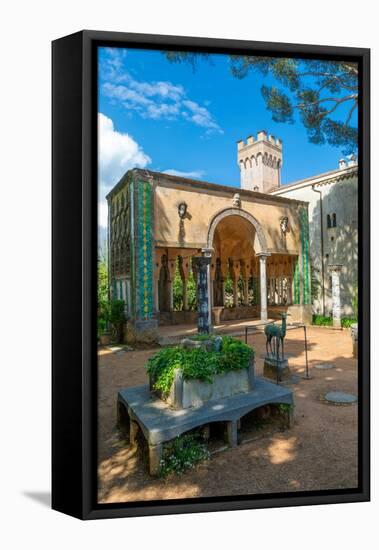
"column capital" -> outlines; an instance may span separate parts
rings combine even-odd
[[[341,272],[343,266],[341,265],[343,264],[330,264],[332,265],[328,265],[328,270],[332,272],[339,273]]]
[[[211,262],[211,256],[193,256],[192,259],[192,265],[196,268],[194,269],[199,268],[201,269],[202,266],[206,266],[210,264]]]
[[[212,256],[212,254],[214,250],[213,248],[202,248],[201,251],[203,256],[208,257]]]
[[[256,256],[261,260],[266,260],[270,255],[271,257],[271,253],[267,252],[258,252],[260,253],[256,253]]]

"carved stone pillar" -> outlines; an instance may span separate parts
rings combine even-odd
[[[260,264],[260,296],[261,318],[262,321],[267,321],[268,317],[267,308],[267,282],[266,265],[266,261],[269,254],[265,253],[257,254],[259,258]]]
[[[169,301],[169,307],[170,311],[173,311],[174,307],[173,290],[173,285],[175,274],[175,273],[177,258],[175,251],[171,251],[169,248],[168,255],[168,263],[169,279],[168,283]]]
[[[228,262],[222,261],[221,262],[220,266],[222,281],[222,304],[225,308],[226,302],[226,288],[225,286],[229,271],[229,266]]]
[[[188,295],[187,288],[188,282],[187,278],[182,280],[183,284],[183,309],[184,311],[188,311]]]
[[[211,330],[211,322],[210,289],[210,282],[209,267],[211,262],[211,258],[205,250],[205,255],[200,257],[198,256],[193,257],[192,261],[197,273],[197,299],[198,321],[198,332],[201,334],[208,334]]]
[[[232,278],[233,286],[233,305],[234,307],[238,307],[238,282],[241,271],[241,265],[240,261],[236,260],[230,262],[230,273]]]
[[[190,272],[190,262],[188,257],[184,258],[181,254],[179,257],[179,267],[180,275],[182,280],[183,288],[182,292],[183,306],[183,311],[188,311],[188,280]]]
[[[242,259],[240,263],[241,265],[241,274],[243,278],[243,304],[246,306],[250,305],[249,304],[249,282],[251,265],[248,259]]]
[[[340,290],[340,276],[342,265],[334,264],[336,265],[329,265],[328,268],[331,274],[332,282],[332,307],[333,323],[333,327],[337,328],[341,328],[341,313]]]
[[[245,278],[244,281],[244,305],[247,306],[249,305],[249,278]]]
[[[160,279],[156,278],[155,283],[155,310],[158,314],[159,310],[159,280]]]
[[[233,305],[234,307],[238,307],[238,281],[235,277],[233,280]]]

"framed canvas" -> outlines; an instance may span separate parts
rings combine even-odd
[[[369,501],[370,319],[369,49],[84,31],[53,41],[53,274],[52,508],[82,519]]]

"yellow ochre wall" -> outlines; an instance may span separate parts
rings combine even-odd
[[[241,201],[240,209],[252,215],[262,227],[266,240],[268,252],[279,253],[298,254],[300,249],[300,231],[299,210],[300,206],[308,206],[305,202],[288,200],[280,202],[274,197],[253,192],[247,192],[234,188],[217,190],[212,186],[194,183],[182,185],[178,182],[173,183],[168,181],[159,183],[154,185],[154,211],[155,225],[154,236],[156,246],[171,247],[177,247],[180,242],[180,248],[203,248],[207,247],[208,230],[214,217],[220,212],[228,208],[234,208],[233,201],[234,194],[239,193]],[[289,220],[289,231],[283,240],[280,229],[280,220],[283,216],[287,216]],[[178,205],[184,201],[187,205],[187,215],[181,223],[178,213]]]

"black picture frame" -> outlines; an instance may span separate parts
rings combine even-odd
[[[85,30],[52,42],[52,73],[53,117],[52,130],[53,230],[52,271],[53,284],[52,341],[52,506],[55,510],[83,519],[109,518],[166,514],[368,501],[370,497],[370,55],[370,49],[275,43],[234,40],[137,34]],[[287,493],[232,497],[158,501],[105,505],[96,502],[96,459],[97,437],[96,406],[97,377],[96,317],[97,210],[97,77],[96,48],[103,45],[133,47],[146,49],[187,50],[226,53],[239,53],[325,59],[348,59],[359,63],[360,87],[359,122],[359,320],[359,484],[357,489]]]

